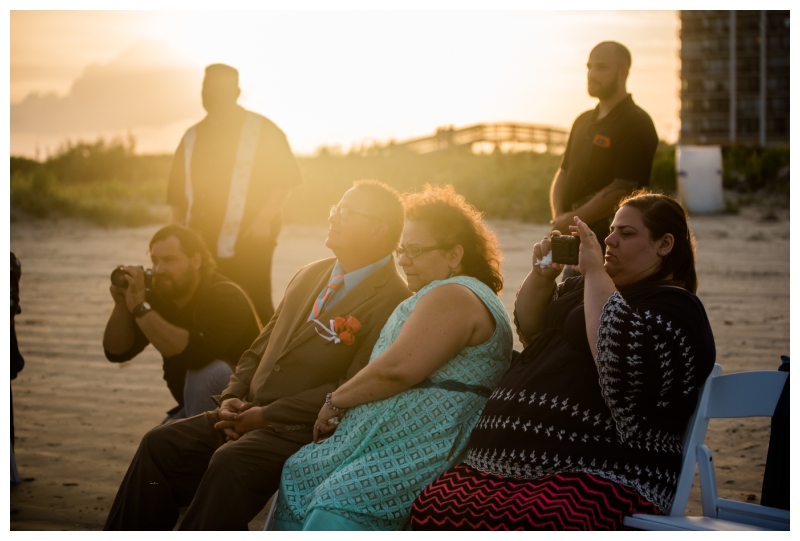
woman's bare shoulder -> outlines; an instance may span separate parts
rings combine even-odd
[[[462,313],[465,317],[471,315],[481,318],[488,313],[488,308],[476,293],[467,286],[453,282],[438,285],[426,293],[417,303],[415,310],[428,313],[450,311]]]

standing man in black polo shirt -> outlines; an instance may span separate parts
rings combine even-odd
[[[608,234],[615,207],[622,198],[640,187],[648,184],[658,139],[652,120],[646,112],[635,104],[625,88],[631,64],[631,54],[625,46],[611,41],[598,44],[591,52],[588,62],[588,94],[600,100],[595,109],[582,113],[573,124],[562,163],[551,188],[552,229],[568,235],[569,225],[573,225],[575,216],[588,223],[604,248],[603,240]]]

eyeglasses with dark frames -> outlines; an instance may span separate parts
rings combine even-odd
[[[395,251],[396,256],[398,259],[405,255],[410,259],[413,259],[422,254],[433,250],[440,249],[439,245],[428,247],[422,247],[411,245],[413,246],[403,247],[401,244]]]
[[[342,221],[347,221],[350,215],[356,215],[375,220],[380,220],[379,218],[357,211],[350,209],[347,207],[341,207],[337,205],[330,206],[329,217],[331,217],[338,214]]]

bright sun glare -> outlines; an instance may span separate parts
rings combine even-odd
[[[82,14],[65,15],[71,24],[56,25],[50,20],[47,34],[55,33],[48,47],[27,38],[37,64],[47,65],[48,54],[56,58],[57,43],[77,44],[76,33],[85,32],[84,43],[94,43],[94,53],[86,44],[80,52],[86,63],[73,69],[73,79],[58,83],[57,92],[63,96],[88,63],[109,63],[109,42],[121,54],[141,41],[157,43],[164,53],[151,61],[162,66],[170,61],[192,66],[200,78],[204,66],[216,62],[228,63],[240,70],[241,105],[266,115],[284,129],[297,153],[311,153],[321,145],[348,147],[372,140],[383,142],[427,135],[440,126],[506,121],[544,124],[567,128],[578,114],[597,103],[586,94],[585,65],[590,48],[601,40],[616,39],[630,46],[635,60],[628,87],[637,102],[651,114],[662,139],[674,140],[678,129],[677,16],[674,12],[446,12],[378,11],[300,12],[189,11],[181,12],[91,13],[93,27],[81,28]],[[196,108],[198,117],[186,118],[157,139],[165,152],[173,150],[175,135],[202,116],[198,89],[183,92],[185,102]],[[12,94],[21,99],[18,85],[24,85],[27,93],[53,91],[24,81],[15,82],[14,73],[27,73],[23,64],[14,72],[14,53],[23,49],[12,46]],[[147,148],[147,137],[156,138],[157,126],[130,127]],[[105,16],[121,36],[113,40],[92,38],[110,30],[97,22]],[[44,31],[31,14],[28,29],[12,26],[12,36]],[[58,58],[67,58],[71,51],[64,49]]]

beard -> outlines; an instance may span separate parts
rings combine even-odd
[[[599,99],[607,99],[614,95],[618,89],[618,82],[616,79],[605,86],[595,80],[588,80],[588,94]]]
[[[158,297],[166,299],[175,299],[180,298],[186,295],[191,287],[192,281],[190,271],[188,271],[183,274],[178,276],[164,275],[156,275],[153,279],[153,290]]]

